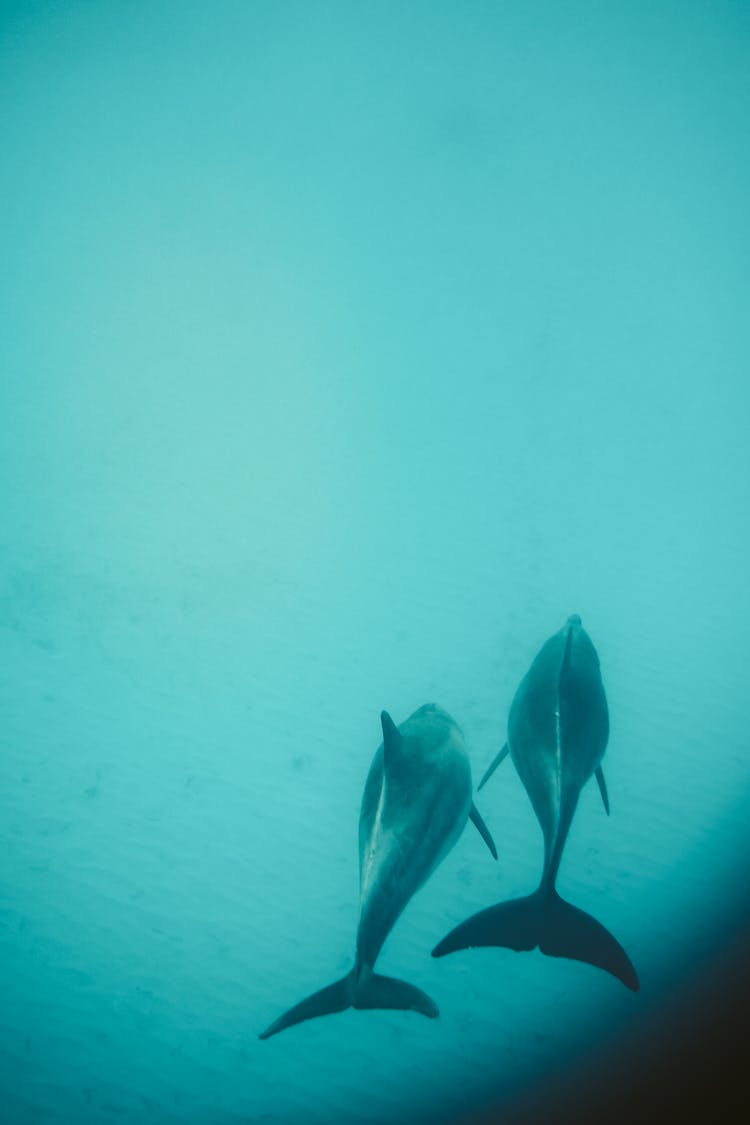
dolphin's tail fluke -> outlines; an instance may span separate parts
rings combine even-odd
[[[437,1006],[427,994],[406,982],[367,971],[357,974],[354,968],[347,976],[311,995],[290,1009],[271,1024],[258,1038],[266,1039],[294,1025],[313,1018],[346,1010],[349,1006],[358,1009],[384,1009],[415,1010],[430,1018],[440,1015]]]
[[[634,992],[639,989],[639,980],[635,969],[624,949],[609,931],[592,916],[566,902],[554,890],[545,893],[540,890],[529,896],[504,902],[475,914],[453,930],[432,951],[433,956],[440,957],[464,948],[495,946],[505,947],[520,951],[531,950],[538,946],[543,953],[549,956],[579,960],[609,972]]]
[[[265,1031],[260,1034],[259,1038],[266,1039],[298,1023],[321,1016],[346,1010],[353,1004],[353,972],[338,981],[314,993],[294,1006],[272,1023]]]
[[[373,973],[363,980],[358,986],[355,997],[354,1007],[362,1010],[371,1009],[415,1010],[429,1018],[436,1018],[439,1014],[439,1009],[433,1000],[423,991],[405,981],[383,975]]]
[[[534,894],[523,898],[512,899],[485,909],[468,918],[447,935],[432,951],[432,957],[441,957],[462,949],[477,947],[499,946],[521,951],[533,950],[538,944],[541,921],[541,903],[538,895]]]
[[[602,924],[589,914],[567,902],[554,891],[547,897],[542,934],[539,944],[541,951],[549,956],[569,958],[590,964],[612,974],[632,991],[638,991],[640,986],[637,972],[626,952],[617,940]]]

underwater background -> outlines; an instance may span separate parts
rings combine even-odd
[[[7,1123],[447,1121],[507,1092],[537,1087],[598,1044],[644,1030],[660,1002],[724,939],[727,914],[745,904],[750,783],[746,729],[750,443],[750,6],[740,3],[233,3],[3,2],[0,6],[0,662],[0,1098]],[[476,799],[501,853],[495,864],[471,825],[397,923],[377,966],[426,990],[441,1007],[435,1022],[413,1013],[345,1011],[260,1043],[258,1033],[289,1006],[351,967],[358,912],[357,826],[362,792],[386,707],[399,723],[427,700],[445,706],[465,731],[475,784],[504,741],[511,697],[540,645],[578,612],[600,655],[612,726],[604,764],[612,811],[608,819],[593,781],[584,789],[562,863],[558,889],[617,935],[640,972],[640,994],[587,965],[492,948],[432,960],[432,946],[469,913],[537,886],[543,836],[510,761]]]

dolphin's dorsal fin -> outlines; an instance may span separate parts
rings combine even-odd
[[[388,712],[384,710],[381,713],[381,723],[383,732],[384,754],[384,768],[386,776],[395,769],[400,758],[403,746],[403,738]]]
[[[610,815],[610,809],[607,789],[602,767],[598,766],[595,771],[595,775],[604,806],[607,815]]]
[[[509,753],[509,746],[507,741],[493,760],[480,781],[477,790],[480,790],[486,783],[497,768]]]

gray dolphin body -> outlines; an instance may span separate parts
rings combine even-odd
[[[433,1019],[440,1013],[429,995],[406,982],[374,973],[373,967],[388,934],[412,896],[420,888],[455,843],[470,817],[475,823],[496,859],[497,853],[490,835],[472,802],[471,770],[461,731],[452,718],[436,704],[426,704],[397,728],[386,711],[381,714],[383,741],[376,752],[365,785],[359,821],[360,911],[354,967],[344,978],[309,996],[277,1019],[259,1037],[264,1039],[305,1020],[347,1009],[413,1009]]]
[[[508,740],[483,777],[479,789],[509,753],[530,798],[544,835],[545,855],[540,885],[532,895],[498,904],[472,916],[446,936],[432,952],[436,958],[460,949],[478,946],[501,946],[519,950],[539,949],[547,955],[579,960],[609,971],[633,991],[639,988],[638,976],[629,958],[615,938],[594,918],[564,901],[554,888],[561,857],[582,787],[595,774],[607,813],[609,804],[601,763],[609,736],[608,710],[597,652],[576,614],[540,650],[514,695],[508,722]]]

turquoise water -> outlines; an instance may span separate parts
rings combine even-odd
[[[0,1089],[7,1122],[233,1122],[446,1120],[471,1108],[486,1089],[541,1083],[567,1059],[639,1022],[718,941],[721,919],[743,900],[750,785],[744,715],[747,700],[750,285],[750,9],[740,3],[546,4],[130,4],[98,2],[4,3],[0,9],[0,328]],[[476,798],[501,853],[495,865],[471,825],[395,926],[377,966],[433,995],[442,1015],[351,1011],[302,1025],[264,1043],[256,1037],[282,1010],[350,968],[358,913],[357,821],[383,707],[399,722],[433,699],[462,724],[476,781],[502,744],[511,697],[540,644],[578,612],[598,649],[612,720],[605,769],[613,814],[606,818],[594,782],[583,793],[561,868],[559,890],[617,934],[641,975],[639,995],[586,965],[498,949],[431,959],[432,946],[469,913],[537,885],[542,833],[510,762]]]

